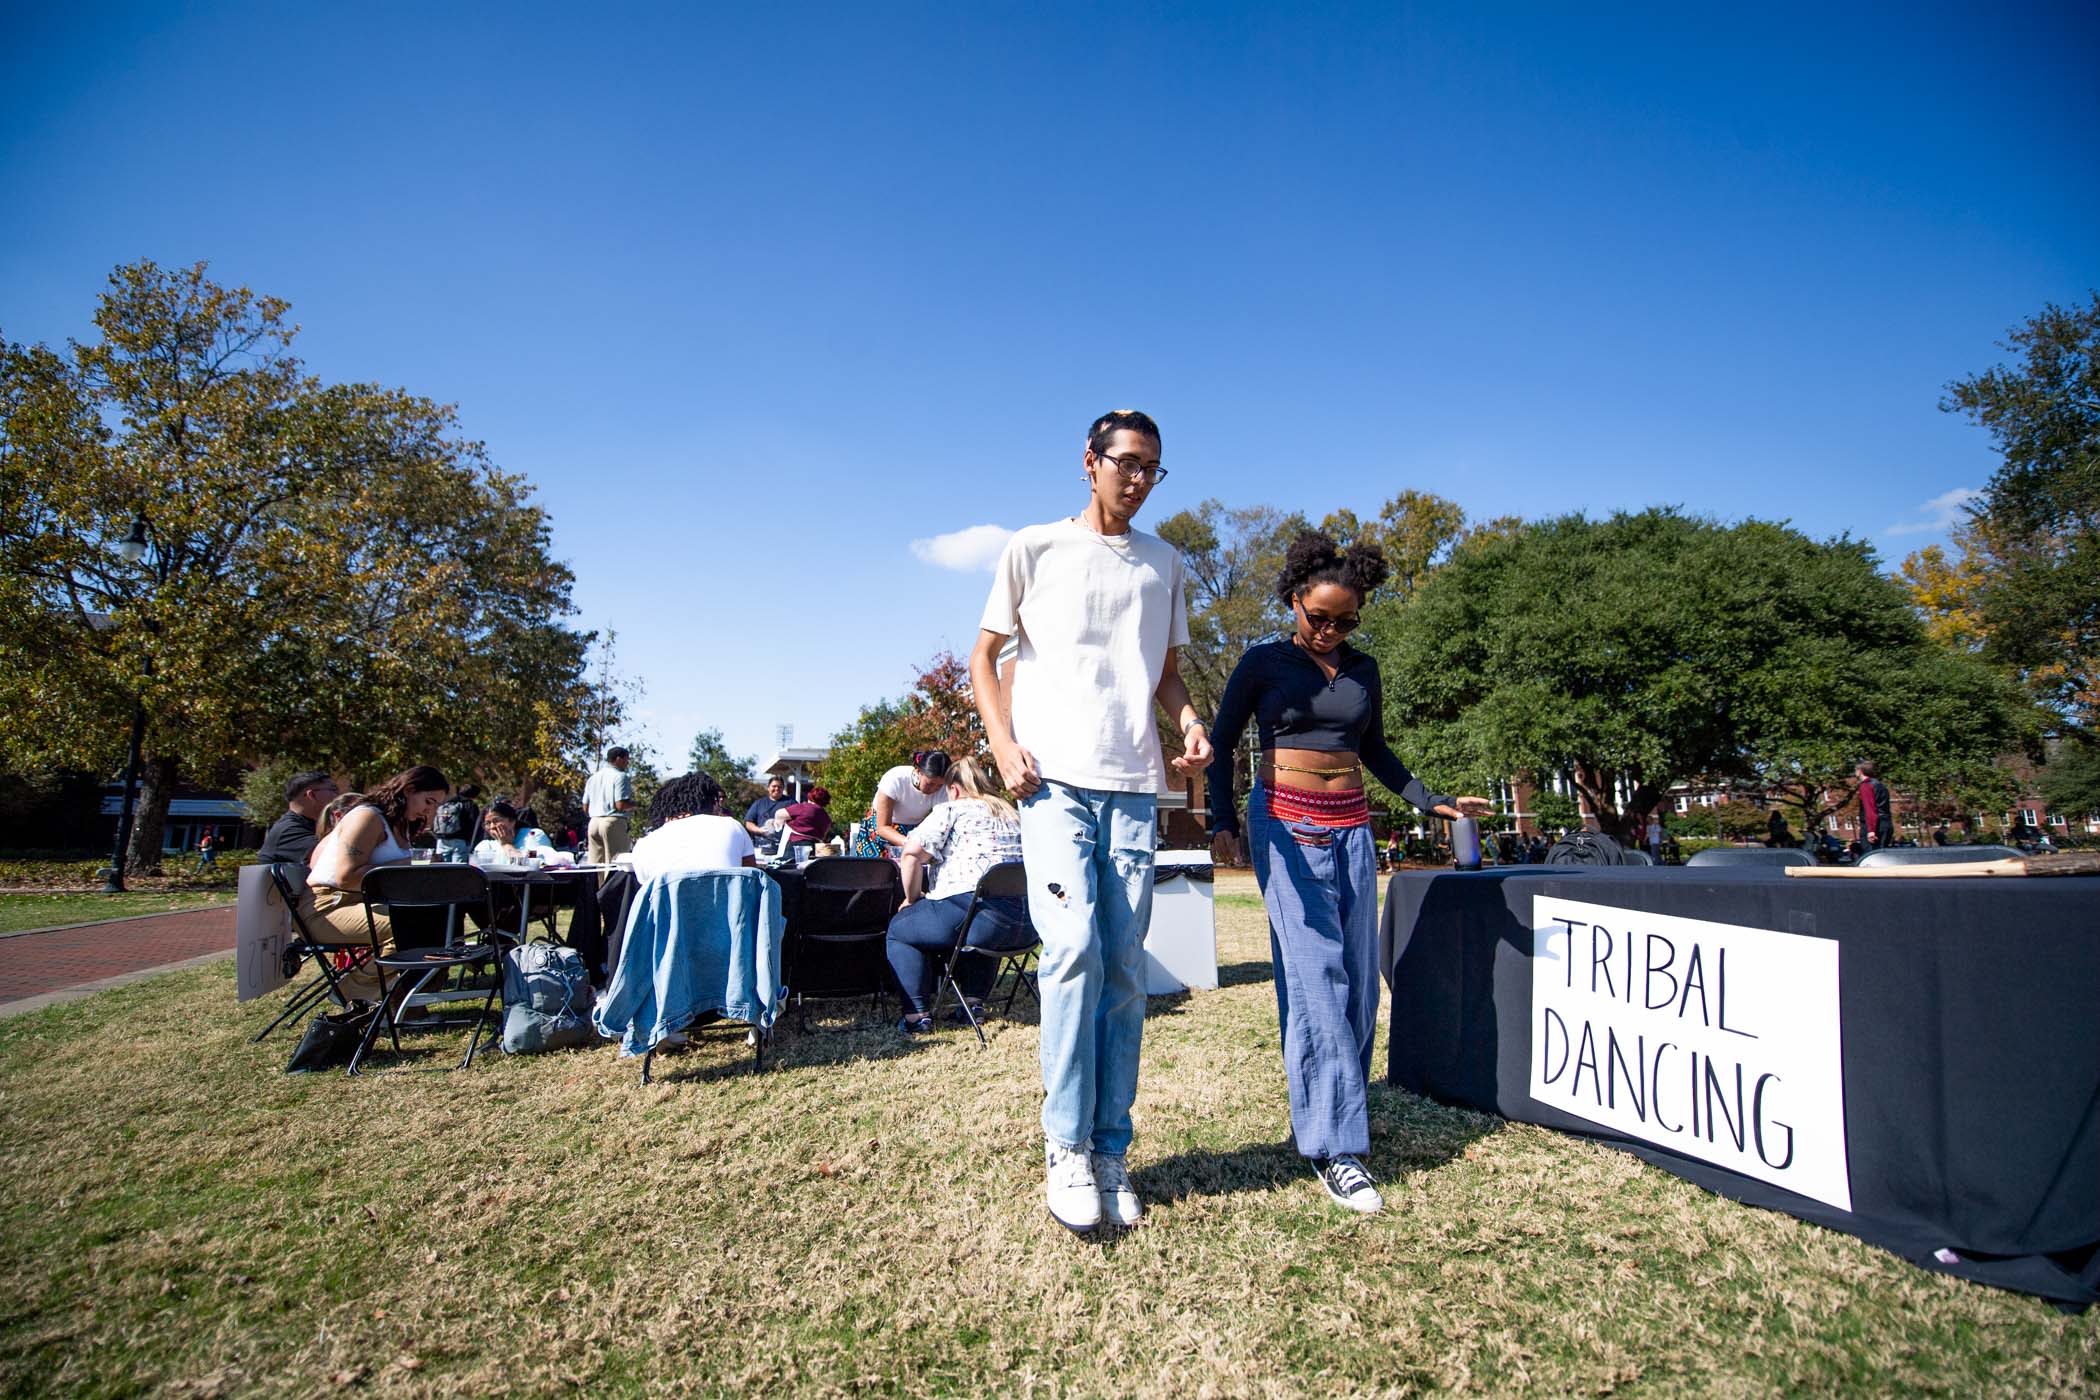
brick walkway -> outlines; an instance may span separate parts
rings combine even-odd
[[[50,930],[0,939],[0,1005],[232,949],[235,941],[235,908],[231,905],[127,920],[98,926]]]

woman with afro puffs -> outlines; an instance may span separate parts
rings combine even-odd
[[[1292,545],[1276,591],[1293,616],[1291,629],[1247,649],[1228,682],[1212,731],[1215,757],[1208,771],[1214,859],[1235,864],[1240,855],[1239,822],[1233,804],[1236,755],[1243,729],[1254,720],[1262,752],[1247,806],[1247,845],[1269,916],[1282,1041],[1295,1143],[1337,1205],[1368,1214],[1383,1208],[1375,1182],[1361,1159],[1369,1152],[1367,1086],[1379,1000],[1376,851],[1364,789],[1364,770],[1426,813],[1452,818],[1491,811],[1485,798],[1432,795],[1391,750],[1384,735],[1382,686],[1376,660],[1346,643],[1365,602],[1388,574],[1381,552],[1367,543],[1344,549],[1324,534],[1307,530]]]

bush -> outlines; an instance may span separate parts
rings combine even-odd
[[[0,886],[36,888],[65,887],[80,885],[99,885],[106,860],[53,859],[47,855],[29,858],[0,857]]]
[[[100,888],[108,857],[86,857],[75,851],[0,852],[0,888],[27,889]],[[198,874],[194,853],[164,857],[160,882],[190,888],[232,888],[237,885],[239,869],[257,859],[257,850],[244,848],[221,851],[213,870]]]

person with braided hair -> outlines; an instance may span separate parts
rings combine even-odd
[[[1364,603],[1389,572],[1379,549],[1362,543],[1344,549],[1326,534],[1306,530],[1292,544],[1276,589],[1293,618],[1291,630],[1250,647],[1233,670],[1217,712],[1208,777],[1214,860],[1236,864],[1240,857],[1239,822],[1233,801],[1237,744],[1250,718],[1256,723],[1262,755],[1246,811],[1250,853],[1269,917],[1280,1026],[1295,1143],[1337,1205],[1367,1214],[1382,1209],[1383,1201],[1362,1159],[1369,1149],[1367,1090],[1379,1000],[1376,855],[1363,779],[1365,769],[1420,810],[1450,819],[1492,811],[1486,798],[1433,795],[1391,750],[1384,733],[1382,686],[1376,660],[1346,643]]]

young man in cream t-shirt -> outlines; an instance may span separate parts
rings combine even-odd
[[[1083,1234],[1106,1216],[1119,1225],[1135,1224],[1141,1212],[1125,1167],[1145,1007],[1143,941],[1150,920],[1157,797],[1168,779],[1152,711],[1156,699],[1183,733],[1184,754],[1173,765],[1184,772],[1202,770],[1212,758],[1208,741],[1178,670],[1178,649],[1188,641],[1183,562],[1171,545],[1130,525],[1164,472],[1158,426],[1144,413],[1118,410],[1093,423],[1082,460],[1091,495],[1082,515],[1018,531],[1000,559],[971,660],[973,693],[1005,785],[1019,800],[1030,917],[1043,943],[1039,972],[1048,1205],[1058,1222]],[[1009,724],[997,672],[1006,638],[1019,639]]]

